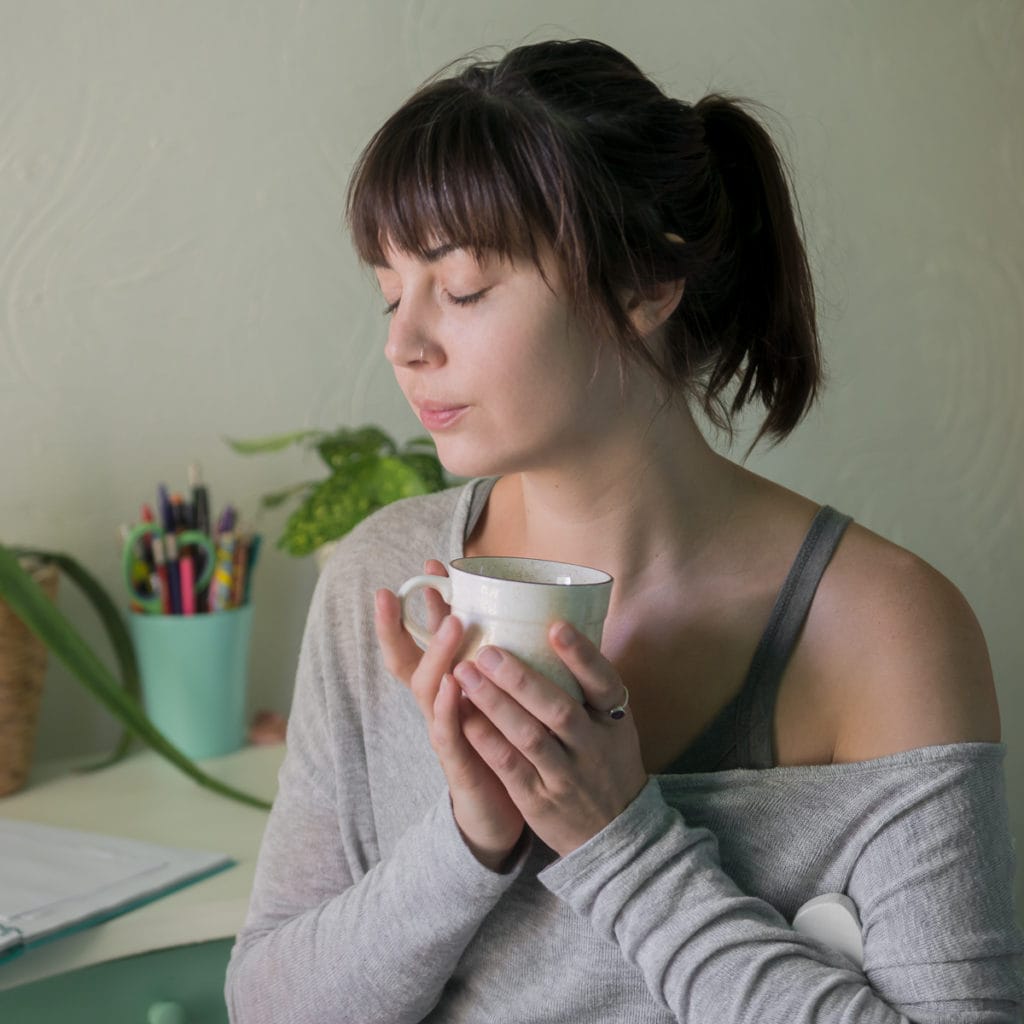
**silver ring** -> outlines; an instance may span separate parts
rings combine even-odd
[[[617,705],[608,710],[603,712],[610,718],[617,721],[624,717],[629,704],[629,692],[627,687],[623,683],[624,696],[623,700]]]

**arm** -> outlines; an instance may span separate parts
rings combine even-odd
[[[380,860],[361,734],[360,707],[347,666],[362,665],[356,650],[344,651],[344,637],[361,631],[345,621],[358,615],[344,606],[346,595],[331,596],[329,584],[321,578],[305,634],[288,733],[288,752],[260,853],[249,917],[235,944],[225,989],[232,1019],[244,1024],[343,1021],[415,1022],[430,1011],[480,922],[516,876],[514,871],[502,876],[481,866],[465,846],[454,822],[447,792],[402,836],[387,858]]]
[[[866,836],[848,887],[865,920],[866,976],[838,954],[795,932],[767,902],[746,896],[720,867],[716,838],[707,830],[690,827],[651,782],[617,814],[609,814],[630,766],[615,762],[634,741],[629,729],[614,735],[601,720],[572,707],[547,682],[507,657],[468,693],[492,725],[469,738],[500,775],[535,833],[563,857],[539,876],[542,882],[621,949],[624,957],[640,968],[653,995],[682,1020],[806,1022],[852,1020],[890,1024],[902,1021],[997,1022],[1018,1020],[1022,996],[1014,962],[1023,949],[1012,911],[1012,858],[1004,802],[986,798],[1001,782],[1000,767],[975,779],[929,779],[930,786],[891,795],[873,836]],[[987,691],[963,666],[984,663],[969,645],[975,632],[967,628],[908,630],[891,608],[883,620],[894,641],[887,656],[901,659],[903,686],[877,690],[874,714],[903,724],[896,734],[907,749],[940,743],[963,744],[986,736],[976,694]],[[611,665],[582,640],[571,650],[559,651],[595,707],[608,707],[621,688]],[[822,806],[822,814],[837,814],[835,844],[822,843],[823,858],[863,824],[842,807]],[[930,638],[930,651],[940,647],[937,636],[952,637],[940,659],[912,655],[915,634]],[[555,733],[560,743],[550,743],[530,724],[530,716]],[[960,684],[976,695],[973,700],[948,691]],[[925,594],[906,603],[918,617]],[[929,707],[914,715],[913,700],[926,699]],[[785,797],[778,794],[778,814],[785,813]],[[872,650],[884,649],[876,632]]]
[[[707,829],[689,827],[680,813],[666,804],[653,780],[630,806],[598,836],[545,869],[539,879],[622,950],[623,956],[642,970],[651,993],[680,1019],[793,1023],[845,1021],[893,1024],[909,1021],[959,1024],[1019,1021],[1022,993],[1016,962],[1024,948],[1012,915],[1013,864],[1001,795],[999,758],[992,756],[978,766],[919,770],[921,783],[887,805],[854,866],[848,890],[861,911],[865,932],[865,974],[856,970],[842,956],[793,931],[774,907],[742,893],[719,865],[717,841]]]

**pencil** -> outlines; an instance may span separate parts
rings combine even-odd
[[[151,545],[155,567],[155,572],[159,582],[159,594],[161,602],[161,613],[166,614],[171,614],[170,586],[163,541],[160,537],[153,535]]]
[[[235,536],[233,532],[228,531],[218,535],[215,569],[209,592],[209,608],[210,612],[226,610],[229,606],[232,592],[233,568],[233,561],[235,545]]]

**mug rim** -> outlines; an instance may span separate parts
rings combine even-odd
[[[604,587],[614,582],[614,578],[608,573],[601,569],[576,563],[521,556],[480,555],[476,556],[462,556],[451,561],[450,567],[478,579],[491,580],[506,584],[519,584],[527,586],[559,586],[577,589],[591,587]],[[516,579],[510,579],[474,571],[463,567],[463,563],[481,562],[494,561],[529,563],[537,563],[595,574],[601,578],[585,582],[558,583],[551,581]]]

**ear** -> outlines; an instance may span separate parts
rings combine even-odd
[[[636,331],[643,337],[647,337],[655,331],[670,317],[677,307],[684,293],[685,278],[657,283],[646,293],[628,292],[623,299],[623,308]]]

